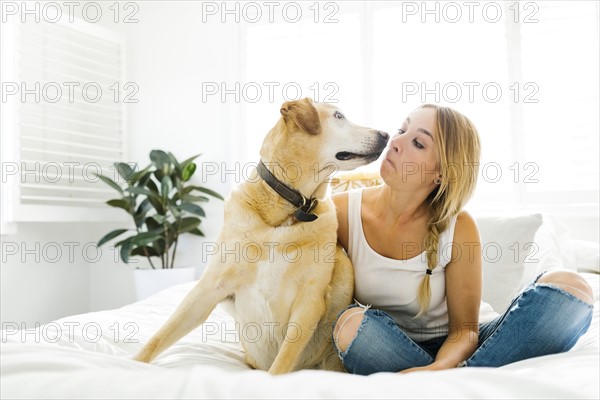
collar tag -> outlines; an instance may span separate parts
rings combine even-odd
[[[318,218],[317,214],[311,213],[311,211],[318,203],[317,199],[312,199],[310,204],[305,204],[299,207],[295,214],[296,219],[302,222],[312,222]]]

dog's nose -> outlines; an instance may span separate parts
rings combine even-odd
[[[378,133],[383,139],[388,140],[390,136],[387,132],[379,131],[377,131],[377,135]]]

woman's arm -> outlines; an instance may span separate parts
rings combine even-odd
[[[482,267],[481,244],[477,226],[473,218],[467,212],[462,212],[458,215],[454,234],[451,261],[445,268],[446,291],[449,325],[448,337],[441,347],[434,362],[428,366],[408,369],[401,372],[410,372],[418,370],[436,370],[454,368],[461,362],[469,358],[477,348],[478,341],[479,311],[482,294]]]

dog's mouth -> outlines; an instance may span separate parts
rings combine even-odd
[[[365,153],[359,153],[344,151],[336,153],[335,158],[340,161],[347,161],[357,159],[365,160],[369,162],[376,160],[380,156],[388,142],[388,137],[384,136],[379,136],[375,145],[370,146],[372,151]]]
[[[376,160],[380,156],[383,151],[384,147],[382,147],[373,152],[365,153],[357,153],[345,151],[339,152],[335,155],[335,158],[340,161],[346,161],[350,160],[359,159],[371,161]]]
[[[339,152],[335,155],[336,159],[341,161],[345,161],[358,158],[364,158],[368,156],[367,154],[361,154],[343,151],[344,152]]]
[[[343,151],[345,152],[340,152],[335,155],[336,159],[340,161],[359,160],[369,163],[376,160],[380,156],[381,152],[367,153],[360,154],[358,153],[347,152]]]

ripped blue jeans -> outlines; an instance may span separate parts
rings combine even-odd
[[[540,274],[515,297],[505,312],[490,322],[479,324],[478,348],[468,359],[460,363],[457,367],[497,367],[529,358],[569,351],[588,329],[592,320],[593,306],[570,293],[552,284],[535,284],[546,271]],[[401,330],[390,315],[383,311],[366,307],[362,321],[355,337],[343,353],[337,346],[336,338],[333,339],[334,346],[347,371],[354,374],[367,375],[378,372],[396,372],[413,367],[429,365],[434,361],[438,351],[448,336],[446,335],[420,342],[415,342]],[[359,306],[353,303],[348,309]],[[338,319],[345,310],[338,315]]]

